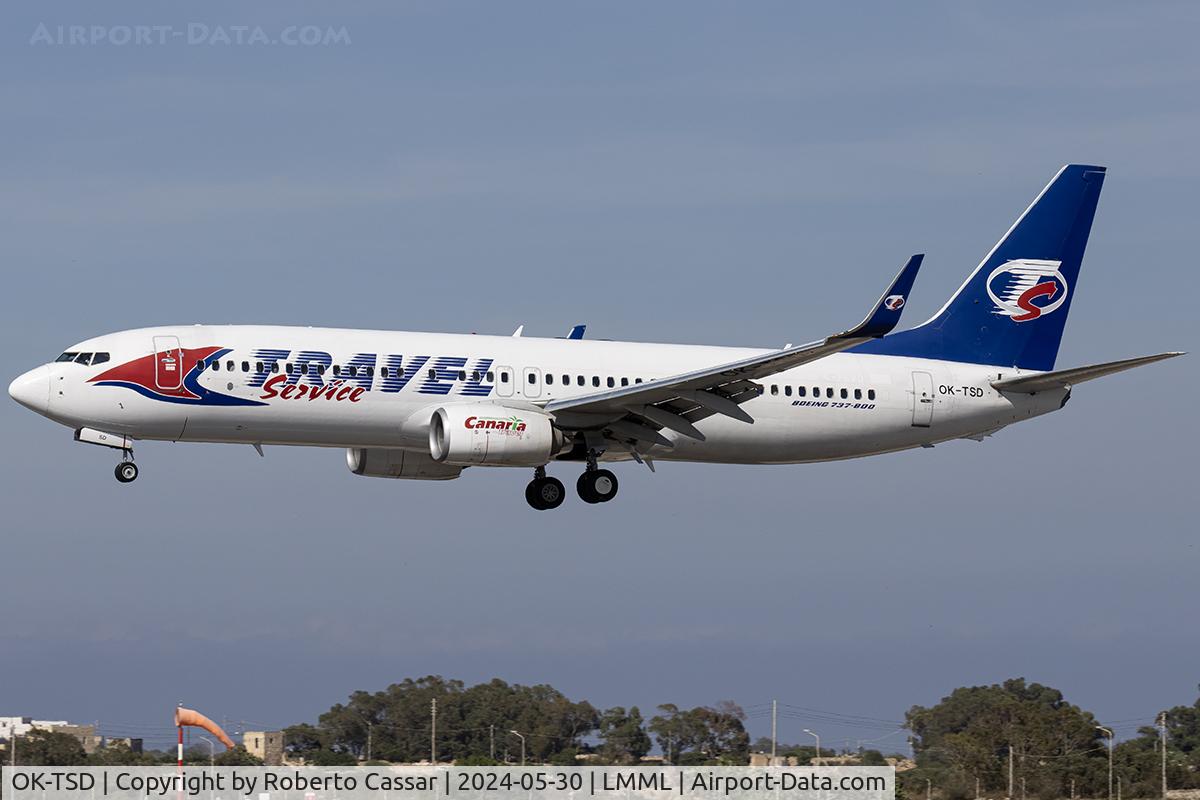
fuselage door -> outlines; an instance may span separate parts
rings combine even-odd
[[[535,398],[540,397],[542,389],[542,379],[541,370],[537,368],[529,367],[524,369],[524,378],[522,388],[525,397],[530,398]]]
[[[912,425],[918,427],[931,427],[934,406],[934,388],[931,374],[927,372],[912,372],[913,386],[913,412]]]
[[[178,389],[182,386],[183,365],[179,339],[174,336],[154,336],[153,340],[155,352],[155,383],[157,388],[169,390]]]
[[[511,367],[503,366],[497,366],[495,387],[496,395],[500,397],[512,397],[514,390],[514,385],[515,381],[513,371]]]

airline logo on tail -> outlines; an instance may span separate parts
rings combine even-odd
[[[905,303],[905,297],[902,295],[889,295],[884,302],[884,307],[889,310],[894,311],[901,309]]]
[[[1061,261],[1053,260],[1019,259],[1005,262],[996,268],[990,275],[986,284],[988,295],[995,305],[995,314],[1008,317],[1014,322],[1027,322],[1053,312],[1063,305],[1070,289],[1060,269]]]

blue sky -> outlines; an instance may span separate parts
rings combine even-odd
[[[385,328],[560,335],[580,321],[594,337],[765,346],[809,340],[852,324],[910,252],[928,253],[908,314],[915,323],[939,307],[1062,162],[1086,161],[1110,168],[1059,364],[1068,366],[1196,345],[1195,219],[1200,181],[1200,63],[1191,40],[1200,12],[1192,3],[942,3],[866,6],[777,3],[310,3],[102,4],[6,5],[0,13],[0,253],[3,257],[1,372],[10,378],[92,334],[158,323],[255,322]],[[69,433],[7,401],[0,408],[7,458],[0,467],[0,713],[99,721],[113,733],[168,726],[172,705],[183,700],[214,716],[268,726],[311,719],[351,691],[423,674],[550,684],[600,705],[771,701],[892,720],[959,687],[1021,675],[1058,687],[1106,720],[1137,720],[1196,697],[1200,557],[1194,529],[1197,372],[1192,357],[1080,387],[1066,411],[972,442],[862,461],[794,467],[624,466],[618,502],[534,515],[523,506],[524,472],[474,470],[445,486],[352,477],[340,452],[143,444],[137,485],[116,485],[110,452],[73,444]],[[292,26],[345,29],[349,42],[311,47],[168,43],[135,46],[30,44],[39,26],[189,26],[260,26],[269,38]],[[799,741],[806,725],[836,744],[891,731],[788,718],[780,737]]]

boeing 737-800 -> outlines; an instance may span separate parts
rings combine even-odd
[[[961,438],[980,439],[1008,425],[1062,408],[1077,383],[1177,355],[1167,353],[1064,370],[1053,369],[1105,174],[1103,166],[1070,165],[1063,167],[933,318],[919,326],[893,335],[922,259],[913,255],[860,325],[811,344],[769,350],[565,339],[259,326],[174,326],[124,331],[84,341],[13,381],[8,392],[18,403],[75,430],[75,439],[119,450],[116,479],[127,484],[139,474],[131,453],[136,440],[242,443],[345,448],[348,467],[357,475],[404,479],[453,480],[468,466],[532,468],[525,499],[537,510],[556,508],[566,496],[563,484],[545,471],[552,462],[581,462],[577,493],[589,504],[613,499],[619,483],[604,462],[672,460],[748,464],[789,464],[869,456]]]

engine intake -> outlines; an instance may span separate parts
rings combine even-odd
[[[346,454],[347,466],[356,475],[397,479],[434,480],[447,480],[459,477],[462,467],[439,464],[423,453],[392,449],[368,448],[348,448]]]
[[[541,412],[490,404],[462,404],[439,408],[432,416],[429,428],[430,455],[435,462],[456,465],[521,466],[542,466],[563,448],[562,433],[553,427],[550,417]]]

